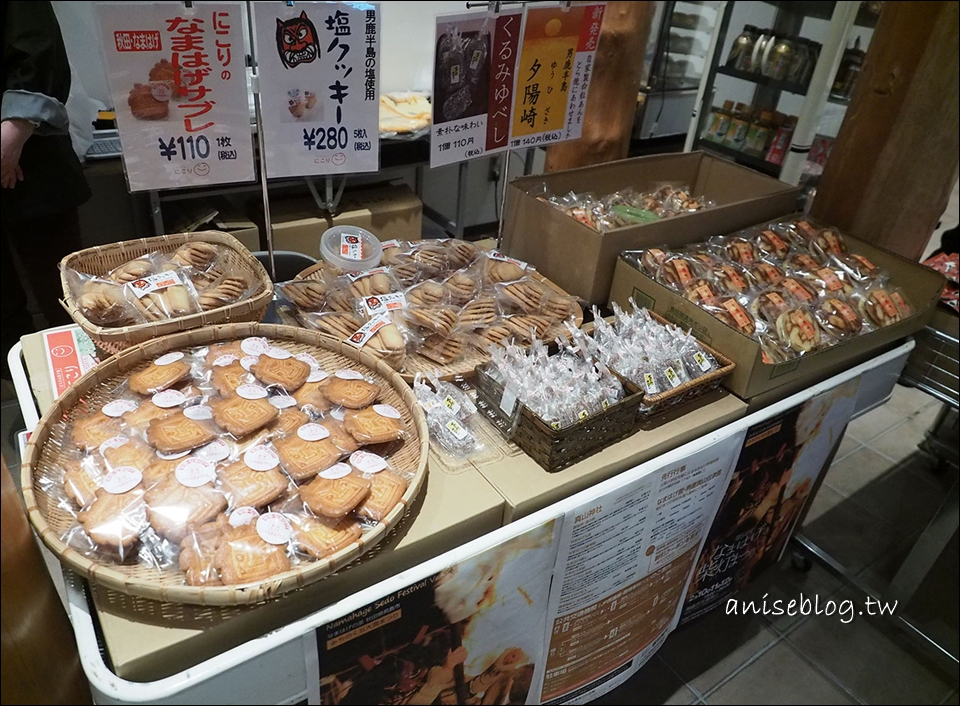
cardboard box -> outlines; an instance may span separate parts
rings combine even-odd
[[[227,204],[219,205],[218,215],[213,219],[213,223],[216,228],[230,234],[243,244],[250,252],[262,251],[266,247],[261,247],[260,228],[237,208]]]
[[[319,241],[324,231],[336,225],[352,225],[366,229],[381,239],[420,240],[422,233],[422,202],[407,185],[387,186],[344,193],[339,206],[339,212],[334,216],[321,212],[311,196],[277,200],[271,203],[271,217],[273,228],[273,244],[275,251],[285,250],[303,253],[319,259]],[[256,204],[250,217],[263,224],[262,204]]]
[[[721,388],[699,398],[689,406],[684,406],[664,415],[662,424],[650,430],[642,430],[565,469],[555,472],[546,471],[516,446],[505,441],[494,431],[503,453],[499,459],[473,461],[476,467],[486,480],[498,490],[505,499],[503,525],[532,513],[723,426],[745,415],[747,407],[745,403]],[[493,430],[493,426],[484,418],[480,424]]]
[[[664,243],[697,242],[715,234],[730,232],[795,209],[800,189],[726,160],[699,152],[641,157],[565,171],[516,179],[509,184],[501,250],[508,255],[530,263],[562,288],[592,304],[602,305],[607,302],[617,258],[621,251]],[[630,226],[600,233],[568,216],[558,209],[535,198],[544,184],[553,194],[563,195],[571,191],[606,195],[627,187],[647,192],[664,183],[688,185],[695,196],[709,198],[718,203],[716,207],[652,223]]]
[[[71,324],[21,336],[22,356],[28,377],[41,417],[63,391],[99,362],[98,353],[92,340],[78,326]]]
[[[91,582],[92,595],[105,647],[116,675],[127,680],[151,682],[171,676],[236,646],[301,619],[360,590],[501,527],[504,500],[471,464],[449,465],[432,452],[427,481],[406,519],[368,554],[349,567],[331,576],[261,605],[231,607],[171,605],[104,589]]]
[[[690,329],[699,339],[735,361],[736,369],[722,384],[743,399],[749,399],[785,385],[784,391],[799,389],[822,380],[878,354],[883,348],[924,328],[937,302],[945,280],[939,273],[892,253],[844,235],[850,251],[862,255],[891,274],[893,285],[901,287],[917,312],[899,323],[859,336],[817,352],[775,365],[764,364],[760,344],[726,325],[698,306],[642,273],[622,259],[618,259],[609,301],[625,305],[631,296],[637,304],[652,310],[685,329]],[[674,246],[691,242],[684,239],[665,243]],[[764,397],[767,404],[781,395]],[[793,214],[779,218],[793,218]]]

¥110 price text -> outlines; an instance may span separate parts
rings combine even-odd
[[[185,138],[183,136],[171,137],[168,142],[162,138],[158,138],[158,147],[161,158],[165,158],[168,162],[178,158],[182,160],[207,159],[211,152],[211,146],[208,138],[203,135],[195,136],[191,135]]]

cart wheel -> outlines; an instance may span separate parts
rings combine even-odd
[[[806,554],[797,551],[793,551],[791,558],[791,562],[794,569],[804,573],[809,572],[812,568],[812,563]]]

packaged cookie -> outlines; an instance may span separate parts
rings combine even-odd
[[[777,320],[782,313],[790,308],[790,304],[781,292],[771,289],[758,294],[750,302],[748,308],[755,319],[760,319],[771,325],[775,325]]]
[[[751,238],[740,236],[728,236],[730,237],[711,239],[711,243],[718,252],[722,252],[728,260],[745,267],[751,266],[762,258],[762,254]]]
[[[293,528],[293,544],[295,551],[321,560],[351,545],[360,539],[363,530],[359,522],[350,516],[337,520],[303,514],[294,514],[289,518]]]
[[[799,277],[813,286],[818,292],[820,296],[840,296],[846,298],[852,295],[855,290],[854,282],[848,273],[843,270],[827,266],[823,266],[813,271],[804,273]]]
[[[289,570],[291,565],[288,550],[292,537],[292,526],[289,520],[279,513],[264,513],[253,521],[235,526],[228,522],[222,522],[222,535],[214,555],[214,565],[224,585],[244,584],[259,581]]]
[[[779,285],[786,276],[783,270],[779,265],[763,260],[756,263],[747,269],[748,276],[756,283],[759,288],[775,287]]]
[[[91,550],[101,550],[119,555],[122,561],[139,541],[141,533],[147,528],[146,506],[144,500],[145,489],[140,471],[130,468],[118,468],[104,475],[92,499],[76,516],[85,538],[93,543]],[[73,545],[72,541],[64,540]]]
[[[146,503],[148,520],[152,528],[163,537],[178,545],[190,530],[190,526],[199,526],[212,520],[227,507],[227,497],[215,487],[217,477],[214,464],[189,456],[181,461],[173,474],[167,476],[146,490],[144,497]]]
[[[859,310],[865,320],[881,328],[897,323],[907,316],[907,312],[913,312],[903,294],[896,290],[892,290],[879,286],[874,286],[856,297]]]
[[[736,296],[746,294],[751,288],[749,277],[745,269],[736,264],[728,263],[720,265],[714,269],[712,273],[717,286],[725,294],[729,296]]]
[[[183,352],[178,351],[165,354],[155,359],[151,364],[129,376],[128,385],[131,390],[143,395],[152,395],[158,392],[168,389],[186,378],[191,374],[191,364]]]
[[[704,276],[705,271],[698,260],[684,255],[674,255],[665,259],[661,264],[659,271],[658,281],[682,293],[685,286],[694,280]]]
[[[365,379],[361,373],[350,369],[342,369],[334,373],[325,388],[324,393],[333,404],[352,409],[361,409],[370,405],[377,401],[381,393],[380,386]]]
[[[865,256],[850,252],[839,255],[835,255],[831,256],[831,261],[837,266],[842,269],[859,282],[863,283],[872,282],[880,278],[882,274],[882,270]]]
[[[690,282],[684,287],[683,294],[684,298],[697,304],[707,303],[721,296],[721,291],[711,280],[699,278]]]
[[[803,306],[810,306],[815,304],[818,300],[820,296],[819,291],[806,281],[799,277],[793,276],[784,278],[780,284],[780,287],[791,300],[796,303]]]
[[[305,505],[316,515],[335,520],[344,518],[364,502],[371,491],[371,481],[360,472],[345,463],[338,463],[321,472],[311,481],[299,487],[298,492]]]
[[[650,277],[656,279],[658,276],[659,268],[663,261],[673,254],[666,246],[643,249],[642,250],[624,251],[621,256],[629,263]]]
[[[799,354],[809,353],[820,347],[823,340],[822,334],[815,317],[810,309],[806,307],[798,307],[789,309],[780,314],[776,321],[776,331],[781,342]]]
[[[355,300],[371,296],[385,295],[391,292],[398,292],[403,289],[402,285],[394,278],[389,268],[383,267],[378,267],[373,269],[352,273],[345,275],[348,282],[349,292]]]
[[[405,318],[410,316],[411,308],[406,308],[392,314],[379,314],[345,336],[345,344],[366,350],[379,358],[396,370],[403,370],[408,349],[414,347],[420,338],[411,326],[404,325]],[[449,325],[451,331],[456,322],[456,315],[452,313]]]
[[[507,257],[495,251],[483,252],[482,267],[483,277],[486,285],[494,285],[506,282],[518,281],[532,270],[528,263],[512,258]]]
[[[736,297],[728,297],[717,300],[711,304],[704,307],[709,312],[724,323],[746,336],[751,337],[756,333],[757,329],[756,321]]]
[[[864,322],[853,305],[844,299],[828,296],[821,301],[815,313],[818,321],[822,328],[838,339],[844,339],[861,333],[864,329]]]
[[[404,432],[400,411],[390,405],[384,404],[375,404],[369,407],[358,410],[346,410],[343,422],[345,430],[361,445],[386,443],[404,438]]]
[[[797,239],[809,247],[819,234],[822,229],[815,225],[808,219],[799,219],[795,221],[784,223],[783,226],[793,233]]]
[[[766,228],[761,230],[756,236],[755,243],[765,257],[771,258],[777,261],[783,261],[787,256],[791,249],[791,243],[777,232],[771,228]]]
[[[452,270],[459,270],[468,267],[478,260],[480,256],[480,252],[474,244],[468,241],[452,238],[448,238],[437,241],[446,250],[448,268]]]
[[[707,248],[700,246],[696,246],[685,250],[684,253],[700,262],[707,271],[711,271],[726,262],[724,258]]]
[[[441,365],[448,365],[454,363],[464,355],[468,348],[467,335],[455,332],[448,336],[443,336],[439,334],[433,334],[426,336],[416,349],[420,355]]]
[[[821,261],[807,250],[798,250],[791,251],[783,263],[786,274],[805,273],[813,272],[824,265]]]
[[[393,509],[401,503],[402,496],[406,492],[407,482],[404,478],[390,471],[384,470],[373,474],[370,478],[370,492],[361,504],[354,511],[356,515],[362,519],[373,523],[377,523],[385,519]]]
[[[811,249],[818,253],[824,261],[828,260],[830,256],[841,256],[847,252],[847,246],[844,238],[837,229],[829,228],[824,228],[819,232],[810,245]]]

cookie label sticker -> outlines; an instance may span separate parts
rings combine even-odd
[[[363,379],[363,375],[359,372],[354,370],[348,369],[344,369],[336,372],[335,376],[341,379],[348,380],[358,380]]]
[[[381,471],[387,468],[387,462],[380,456],[363,450],[352,453],[349,459],[352,466],[365,473],[373,474]]]
[[[528,269],[528,263],[514,258],[508,257],[495,250],[491,250],[488,255],[491,259],[511,263],[518,266],[523,269]]]
[[[175,473],[178,482],[187,487],[195,488],[215,481],[216,477],[214,464],[195,457],[184,459],[176,468]]]
[[[353,260],[363,260],[363,245],[361,236],[355,234],[341,233],[339,254],[342,257]]]
[[[725,309],[726,308],[733,318],[736,323],[742,328],[748,326],[750,322],[749,318],[741,305],[736,301],[732,299],[729,299],[722,303]]]
[[[200,421],[212,419],[213,415],[213,411],[211,407],[202,404],[200,405],[194,405],[184,409],[183,414],[188,418],[195,421]]]
[[[319,368],[320,366],[319,362],[313,355],[304,352],[304,353],[295,354],[294,358],[308,364],[312,368]]]
[[[160,273],[147,276],[129,283],[127,285],[139,299],[153,292],[175,285],[182,285],[183,283],[178,273],[170,271]]]
[[[256,508],[248,506],[243,506],[235,509],[229,516],[229,524],[233,527],[238,527],[247,525],[257,520],[260,515]]]
[[[703,284],[696,287],[695,288],[696,293],[700,296],[700,298],[705,300],[713,298],[713,293],[709,285]]]
[[[837,300],[834,303],[835,308],[846,321],[852,324],[856,324],[858,321],[858,317],[851,307],[844,302]]]
[[[355,347],[360,348],[364,346],[379,330],[392,323],[386,314],[382,314],[371,319],[349,337],[346,342]],[[340,376],[339,371],[336,375]]]
[[[293,535],[293,529],[291,523],[284,515],[274,512],[270,512],[260,516],[256,522],[256,529],[258,534],[265,542],[275,545],[282,545],[287,543]]]
[[[785,301],[778,293],[774,292],[769,292],[767,295],[768,300],[779,310],[781,311],[787,308],[787,305]]]
[[[373,407],[374,411],[381,416],[393,419],[401,419],[401,414],[397,409],[390,405],[384,404],[375,404]]]
[[[862,264],[868,271],[872,271],[876,269],[876,267],[870,260],[865,257],[861,255],[856,254],[852,254],[851,257]]]
[[[388,269],[383,267],[373,268],[373,269],[348,273],[347,276],[351,282],[355,282],[360,279],[379,274],[388,274]]]
[[[443,405],[455,415],[460,412],[461,406],[458,401],[448,394],[443,399]]]
[[[270,344],[262,337],[247,337],[241,343],[241,350],[248,355],[258,356],[264,353],[270,348]]]
[[[817,273],[823,281],[827,289],[831,291],[842,289],[843,284],[836,272],[830,268],[822,268],[817,271]]]
[[[259,355],[247,355],[240,359],[241,366],[245,370],[249,372],[254,364],[256,364],[259,360]]]
[[[102,412],[109,417],[115,418],[119,417],[128,412],[132,412],[138,408],[138,404],[132,400],[116,400],[103,406]]]
[[[808,269],[812,271],[817,270],[819,266],[816,260],[812,259],[814,258],[809,255],[805,254],[799,254],[796,259],[799,264],[803,267]]]
[[[109,493],[114,494],[123,494],[135,488],[142,480],[142,473],[136,468],[129,466],[122,466],[114,469],[105,475],[101,483],[101,487]]]
[[[317,474],[321,477],[326,479],[335,480],[349,475],[352,471],[351,467],[345,463],[341,462]]]
[[[329,430],[321,424],[312,422],[303,425],[298,428],[297,433],[298,437],[306,441],[318,441],[326,438],[330,436]]]
[[[778,269],[772,265],[766,263],[762,263],[757,266],[758,269],[770,283],[775,285],[779,283],[783,278]]]
[[[774,231],[768,230],[762,231],[766,236],[769,243],[776,251],[781,252],[786,250],[786,244]]]
[[[407,301],[404,293],[400,292],[369,296],[362,299],[362,305],[365,312],[368,317],[377,315],[386,312],[406,308]]]
[[[219,356],[213,361],[212,365],[215,367],[223,367],[227,366],[240,359],[237,355],[233,354],[225,354]]]
[[[680,377],[676,372],[672,366],[667,366],[664,371],[664,374],[670,384],[674,388],[678,387],[681,383]]]
[[[159,357],[154,360],[154,364],[161,366],[169,365],[184,358],[184,352],[174,351],[176,352],[171,352]]]
[[[269,398],[269,403],[279,409],[284,409],[298,405],[297,404],[296,399],[289,395],[277,395]]]
[[[157,451],[157,457],[163,460],[174,460],[182,458],[190,454],[189,450],[185,451],[170,453],[166,453]]]
[[[383,241],[381,244],[382,249],[385,250],[389,248],[400,247],[400,241],[396,239],[390,239],[392,240]]]
[[[305,382],[312,383],[320,382],[329,377],[329,373],[323,370],[318,367],[311,367],[310,372]]]
[[[227,459],[231,453],[230,447],[222,440],[218,439],[202,447],[193,452],[196,457],[209,462],[215,463]]]
[[[100,454],[103,455],[106,450],[122,446],[128,443],[129,439],[123,436],[114,436],[103,442],[98,449]]]
[[[279,463],[279,458],[275,451],[265,446],[260,445],[251,448],[246,451],[243,458],[245,464],[252,469],[258,471],[267,471],[276,467]]]
[[[245,399],[250,400],[262,399],[268,397],[268,391],[263,387],[259,385],[251,383],[238,386],[236,392],[239,396]]]
[[[182,404],[186,401],[186,396],[181,392],[177,390],[172,390],[168,389],[157,393],[151,398],[153,403],[157,406],[163,408],[171,408],[176,407]]]
[[[896,306],[890,297],[885,291],[880,290],[876,292],[874,297],[876,302],[880,305],[887,316],[891,318],[895,318],[899,315]]]
[[[808,290],[801,284],[797,281],[791,278],[787,278],[783,283],[784,287],[801,300],[805,301],[809,301],[813,298]]]
[[[707,372],[710,368],[710,364],[706,357],[702,352],[698,351],[693,356],[694,360],[702,372]]]
[[[693,279],[690,269],[686,262],[682,260],[676,260],[673,264],[681,285],[684,285]]]
[[[338,407],[331,410],[330,415],[335,419],[342,422],[345,416],[345,413],[343,408]]]
[[[446,423],[446,427],[454,436],[458,440],[462,441],[468,437],[468,433],[457,420],[451,419]]]
[[[910,308],[903,297],[900,293],[895,291],[896,292],[891,293],[891,297],[899,309],[905,314],[910,313]]]
[[[273,359],[282,360],[291,358],[292,354],[285,349],[277,346],[270,346],[265,352],[266,355]]]
[[[754,261],[753,250],[750,244],[745,242],[737,242],[735,245],[736,252],[738,253],[738,258],[741,263],[749,265]]]

